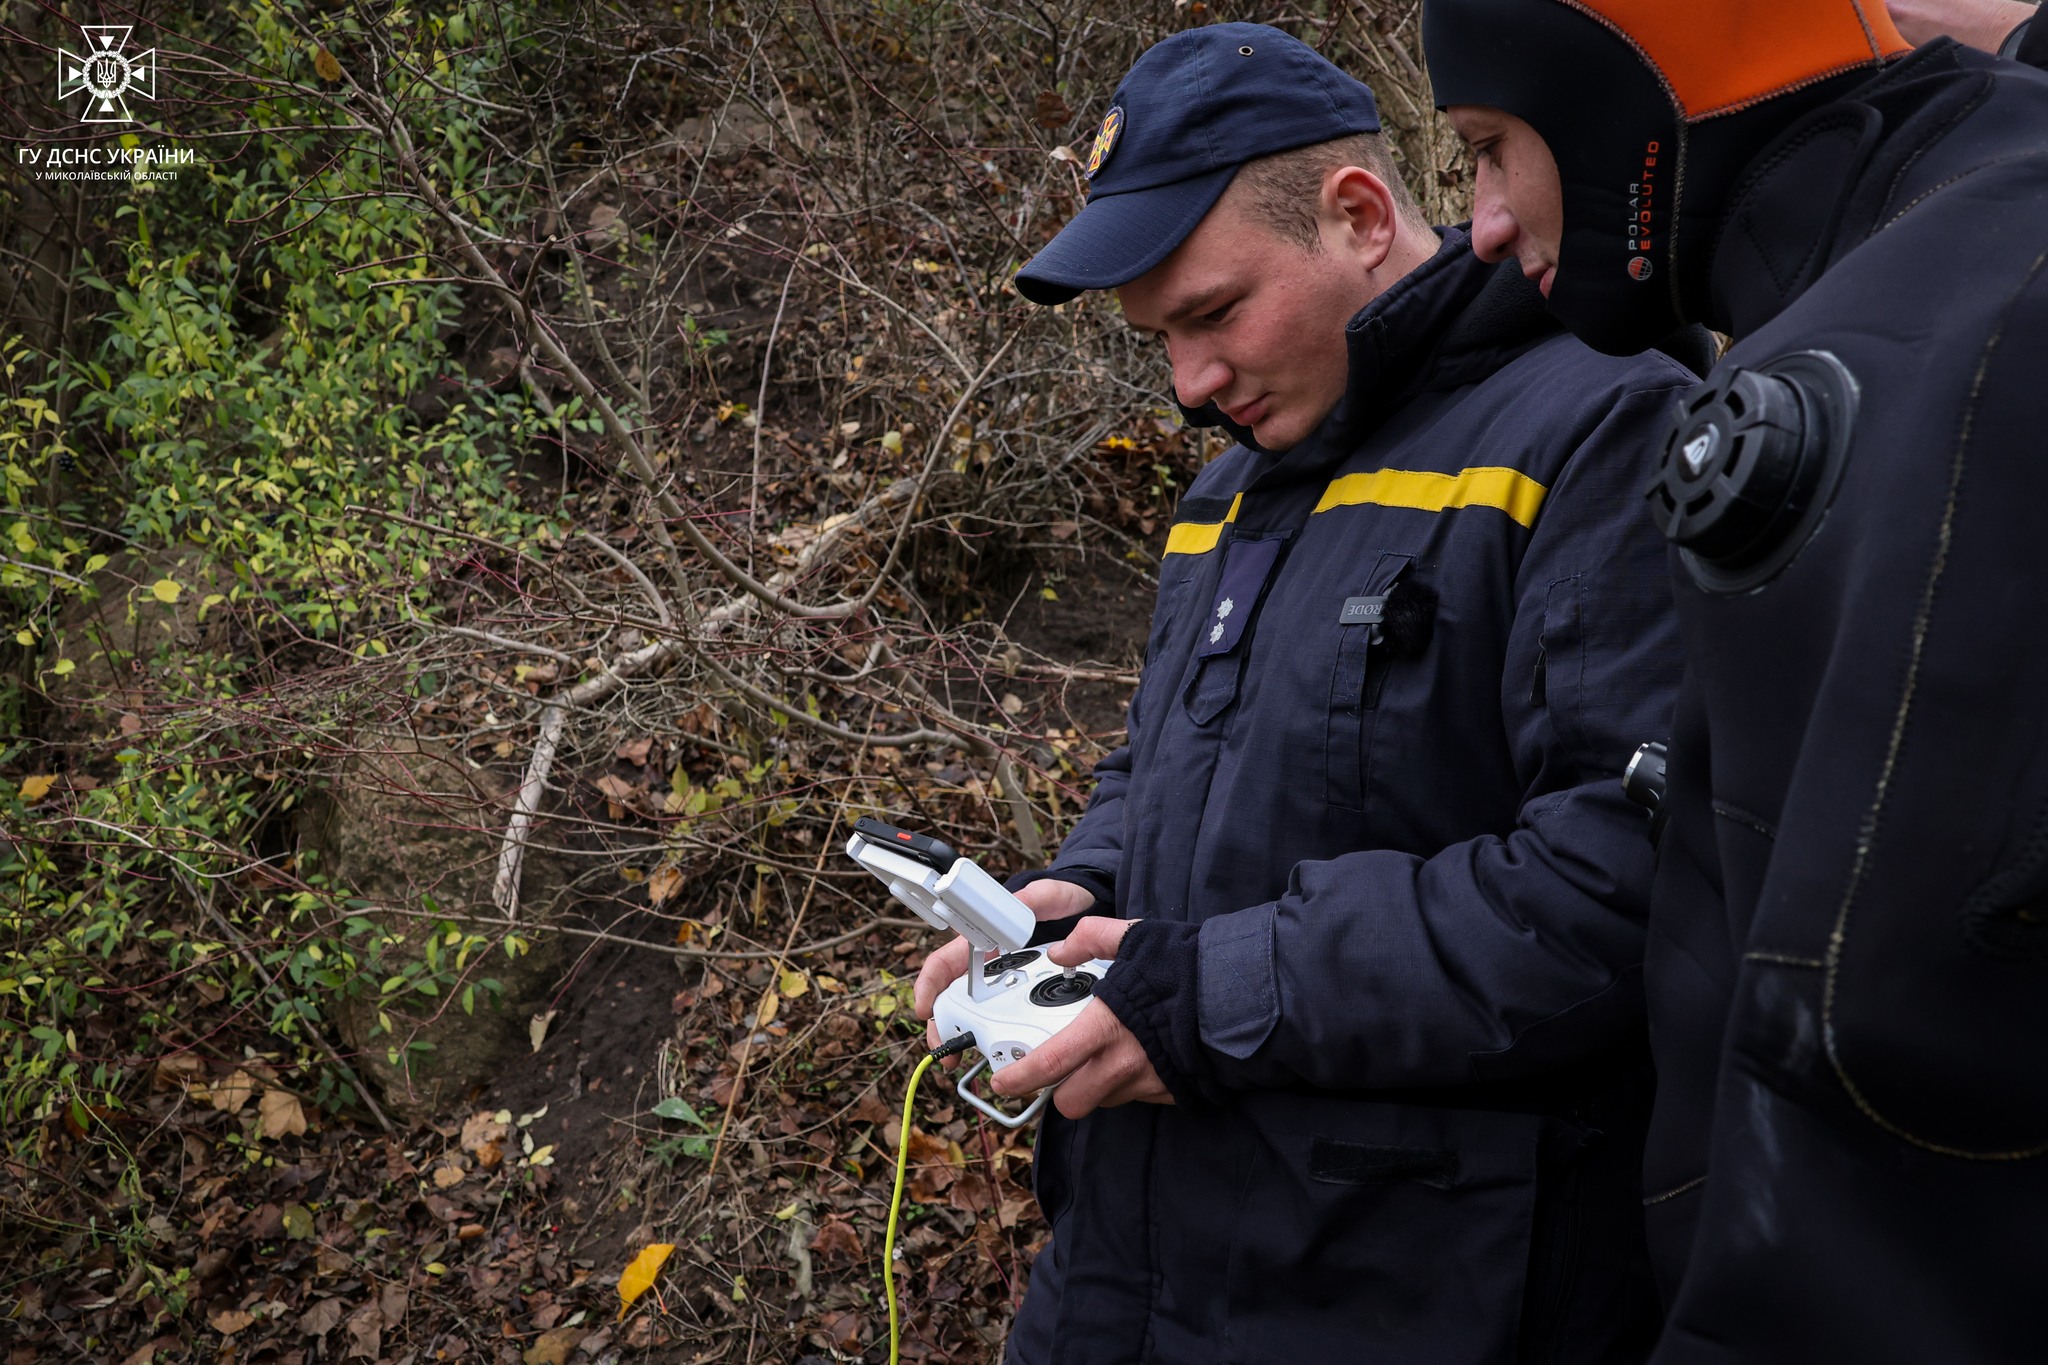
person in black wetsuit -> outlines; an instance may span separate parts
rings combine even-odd
[[[1643,452],[1650,508],[1668,538],[1688,668],[1671,739],[1646,974],[1658,1092],[1645,1163],[1648,1229],[1669,1316],[1656,1362],[1996,1362],[2048,1357],[2048,1301],[2037,1280],[2048,1209],[2048,634],[2048,565],[2041,553],[2048,466],[2048,74],[1939,38],[1911,50],[1882,10],[1860,0],[1733,0],[1693,7],[1648,0],[1425,0],[1424,31],[1435,92],[1480,159],[1473,246],[1538,278],[1554,314],[1595,347],[1625,354],[1692,320],[1735,338],[1708,381],[1679,401],[1661,449]]]

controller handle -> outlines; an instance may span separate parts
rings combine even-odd
[[[1015,1116],[1009,1115],[972,1091],[970,1083],[974,1077],[991,1068],[991,1063],[984,1054],[961,1075],[956,1085],[956,1094],[979,1112],[1005,1128],[1014,1129],[1020,1128],[1036,1119],[1043,1111],[1053,1095],[1055,1086],[1048,1086],[1037,1095],[1025,1109]]]

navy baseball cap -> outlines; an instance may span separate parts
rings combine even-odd
[[[1086,206],[1014,278],[1019,293],[1036,304],[1059,304],[1089,290],[1117,287],[1143,275],[1170,255],[1219,199],[1241,165],[1257,158],[1354,134],[1381,130],[1373,91],[1291,36],[1269,26],[1232,23],[1192,29],[1165,39],[1142,54],[1118,88],[1085,165],[1091,188]]]

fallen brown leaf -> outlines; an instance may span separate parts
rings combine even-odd
[[[983,1176],[973,1173],[963,1175],[953,1184],[947,1201],[952,1208],[971,1215],[978,1215],[989,1211],[992,1199],[989,1183]]]
[[[351,1345],[347,1354],[349,1359],[360,1358],[376,1361],[380,1356],[382,1323],[380,1314],[376,1304],[366,1304],[350,1316],[347,1322],[347,1329],[351,1338]]]
[[[436,1194],[426,1194],[423,1201],[431,1213],[437,1218],[444,1222],[452,1223],[470,1220],[469,1212],[450,1200]]]
[[[947,1192],[960,1173],[945,1165],[928,1165],[917,1169],[912,1175],[908,1187],[909,1198],[917,1204],[932,1204],[946,1201]]]
[[[844,1255],[857,1259],[862,1255],[861,1244],[857,1233],[843,1218],[835,1215],[829,1218],[821,1225],[809,1244],[809,1250],[825,1255]]]
[[[208,1324],[225,1336],[232,1336],[251,1325],[255,1320],[254,1315],[238,1309],[219,1309],[207,1314]]]
[[[284,1233],[283,1212],[278,1205],[266,1202],[252,1211],[242,1220],[241,1230],[245,1236],[258,1241],[273,1240]]]
[[[598,780],[596,786],[607,799],[612,819],[620,818],[642,793],[643,789],[620,777],[608,774]]]
[[[510,1133],[509,1124],[496,1118],[492,1111],[482,1111],[465,1120],[459,1141],[463,1149],[474,1152],[486,1144],[498,1142]]]
[[[943,1163],[958,1167],[964,1165],[964,1155],[956,1144],[913,1127],[908,1148],[908,1159],[914,1163]]]
[[[523,1354],[524,1365],[565,1365],[569,1356],[589,1333],[588,1329],[580,1327],[564,1327],[551,1330],[543,1334]]]
[[[465,1171],[451,1163],[434,1168],[432,1179],[436,1187],[445,1190],[461,1183],[465,1177]]]
[[[190,1053],[178,1053],[159,1058],[154,1069],[154,1081],[157,1086],[167,1089],[183,1088],[203,1079],[205,1072],[205,1064],[202,1058]]]
[[[859,1343],[866,1333],[866,1325],[863,1315],[850,1309],[826,1314],[820,1325],[836,1349],[842,1352],[850,1351]]]
[[[683,874],[679,868],[672,866],[663,866],[650,875],[647,882],[647,887],[650,904],[657,906],[672,898],[683,884]]]
[[[229,1077],[212,1086],[212,1105],[218,1112],[239,1113],[260,1090],[260,1083],[245,1071],[237,1068]]]
[[[343,1302],[337,1298],[329,1298],[318,1301],[299,1316],[297,1326],[302,1334],[323,1338],[340,1323],[343,1312]]]
[[[273,1090],[263,1094],[259,1104],[260,1126],[265,1137],[275,1139],[288,1135],[303,1135],[307,1130],[308,1124],[302,1105],[297,1097],[283,1091]]]

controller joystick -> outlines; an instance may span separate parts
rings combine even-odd
[[[1045,978],[1030,988],[1029,998],[1032,1003],[1041,1007],[1056,1008],[1084,1001],[1092,996],[1096,977],[1091,973],[1069,968],[1059,975]]]
[[[1037,923],[1031,911],[972,862],[937,840],[866,818],[858,820],[845,851],[888,886],[893,896],[933,927],[959,933],[971,943],[982,969],[968,971],[946,988],[934,1004],[933,1020],[944,1043],[970,1033],[982,1058],[960,1076],[956,1089],[963,1100],[1004,1127],[1021,1127],[1039,1116],[1054,1090],[1044,1089],[1021,1114],[1008,1115],[971,1090],[970,1084],[983,1070],[998,1071],[1044,1044],[1084,1009],[1110,963],[1096,959],[1078,967],[1062,967],[1038,950],[1025,947]]]

